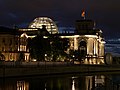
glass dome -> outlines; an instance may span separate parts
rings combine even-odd
[[[42,25],[45,25],[47,30],[50,34],[53,34],[58,33],[58,28],[54,21],[51,19],[47,17],[39,17],[35,19],[30,23],[30,24],[28,28],[42,28]]]

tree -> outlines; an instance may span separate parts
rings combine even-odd
[[[65,40],[60,38],[59,36],[55,35],[48,35],[47,38],[43,38],[43,35],[39,35],[41,34],[37,35],[38,36],[32,39],[28,39],[28,45],[27,45],[29,48],[31,58],[35,58],[40,61],[44,61],[45,57],[46,54],[48,59],[49,58],[50,61],[52,59],[54,61],[58,60],[58,59],[63,57],[64,59],[67,55],[65,51],[67,50],[69,43],[68,45],[68,41]]]
[[[43,38],[43,36],[41,35],[36,35],[38,36],[32,39],[29,39],[27,47],[28,45],[30,53],[31,58],[35,58],[39,61],[44,61],[45,55],[46,54],[50,51],[50,43],[48,39],[47,38]]]
[[[25,61],[25,56],[23,52],[20,52],[19,56],[18,61]]]
[[[52,41],[51,46],[51,52],[53,56],[53,61],[55,61],[59,58],[62,58],[63,56],[63,58],[67,56],[66,52],[65,51],[63,39],[62,40],[59,36],[55,35],[57,36],[52,36],[51,39],[51,43]]]

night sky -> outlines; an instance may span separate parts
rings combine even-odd
[[[13,25],[17,25],[19,27],[27,27],[29,23],[33,21],[36,17],[46,16],[51,18],[52,19],[57,23],[58,27],[74,27],[75,22],[77,19],[81,19],[81,12],[83,8],[86,10],[86,19],[90,19],[95,20],[97,27],[98,28],[99,28],[103,31],[105,38],[119,38],[120,32],[120,0],[0,0],[0,25],[5,26],[13,27]]]

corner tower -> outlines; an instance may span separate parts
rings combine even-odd
[[[76,25],[75,30],[75,34],[79,36],[80,37],[77,37],[73,40],[76,40],[74,45],[77,45],[74,47],[78,47],[74,49],[77,50],[78,50],[80,59],[83,63],[88,64],[104,64],[104,43],[105,43],[104,39],[102,35],[102,30],[95,28],[95,22],[92,20],[88,20],[85,19],[81,20],[76,20],[75,27]]]

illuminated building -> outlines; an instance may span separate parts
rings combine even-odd
[[[38,35],[42,35],[44,39],[45,38],[49,38],[49,36],[55,37],[58,36],[62,39],[65,39],[63,42],[67,42],[65,40],[67,40],[68,41],[67,48],[65,51],[65,53],[70,57],[65,57],[64,59],[60,57],[56,58],[63,61],[67,60],[77,62],[84,64],[104,64],[104,46],[105,42],[103,36],[102,37],[102,32],[100,29],[96,29],[95,26],[95,22],[91,20],[85,20],[87,19],[81,20],[77,20],[75,24],[76,25],[75,30],[75,31],[71,33],[69,32],[60,33],[59,34],[58,29],[54,21],[49,18],[45,17],[39,17],[35,19],[34,20],[34,21],[30,23],[29,27],[27,28],[12,29],[12,35],[9,31],[9,34],[8,31],[3,33],[4,32],[0,32],[0,43],[1,41],[0,49],[2,57],[0,57],[2,59],[14,61],[12,60],[19,60],[23,59],[23,61],[29,61],[31,60],[30,55],[30,53],[28,45],[28,39],[31,39],[37,36]],[[45,53],[45,61],[48,57],[50,59],[51,57],[46,56],[48,55]],[[60,47],[66,47],[64,45]],[[50,43],[52,42],[51,40]],[[71,57],[72,55],[72,59]]]
[[[13,29],[2,27],[0,27],[0,54],[1,54],[0,58],[1,60],[10,61],[16,61],[21,59],[25,59],[20,61],[29,61],[30,59],[30,54],[29,49],[27,45],[28,45],[28,41],[29,37],[31,39],[37,36],[38,34],[43,35],[54,34],[58,33],[58,29],[55,23],[56,22],[53,22],[50,18],[44,17],[38,17],[40,18],[36,18],[33,22],[31,22],[28,28],[17,28]]]
[[[23,28],[18,30],[19,34],[20,34],[19,38],[19,42],[18,51],[23,52],[25,57],[25,61],[30,61],[31,57],[30,59],[30,53],[28,43],[28,39],[32,39],[31,40],[37,36],[37,35],[41,35],[46,36],[44,35],[49,35],[49,32],[47,30],[45,25],[42,25],[42,29],[38,28]]]
[[[77,54],[78,56],[76,60],[76,55],[74,53],[73,55],[74,57],[72,58],[75,58],[75,60],[80,61],[82,62],[80,63],[89,64],[104,64],[104,46],[105,42],[103,37],[102,36],[102,31],[100,29],[96,29],[95,26],[95,22],[91,20],[87,20],[83,19],[85,20],[77,20],[76,23],[76,28],[75,33],[72,34],[66,33],[67,34],[60,37],[63,38],[67,38],[69,39],[70,47],[68,51],[68,54],[70,50],[76,51],[78,52]]]
[[[21,34],[17,29],[12,29],[4,27],[0,27],[0,44],[1,42],[0,47],[0,60],[11,61],[16,61],[20,60],[22,61],[27,60],[29,60],[29,56],[30,54],[28,49],[27,48],[27,38],[28,38],[26,34],[25,33]],[[21,60],[21,59],[23,59],[25,60]],[[22,54],[22,58],[21,56]]]
[[[17,81],[17,90],[29,90],[29,82],[21,81]]]
[[[0,60],[4,60],[9,61],[7,60],[13,61],[14,60],[18,60],[18,56],[19,57],[17,48],[18,46],[18,42],[17,31],[16,33],[15,29],[11,29],[3,27],[0,27]]]
[[[51,19],[47,17],[39,17],[35,19],[30,23],[30,24],[28,28],[38,28],[42,29],[42,25],[45,25],[46,27],[46,28],[50,34],[54,34],[58,33],[58,29],[54,21]]]
[[[27,42],[29,38],[31,39],[35,37],[39,34],[39,35],[46,36],[47,34],[47,36],[51,34],[57,34],[58,32],[58,28],[53,20],[47,17],[39,17],[35,19],[29,24],[28,28],[22,28],[18,29],[19,34],[20,34],[19,38],[19,42],[18,51],[22,51],[24,53],[25,57],[25,61],[29,61],[31,59],[30,56],[29,49],[27,47],[28,42]]]

